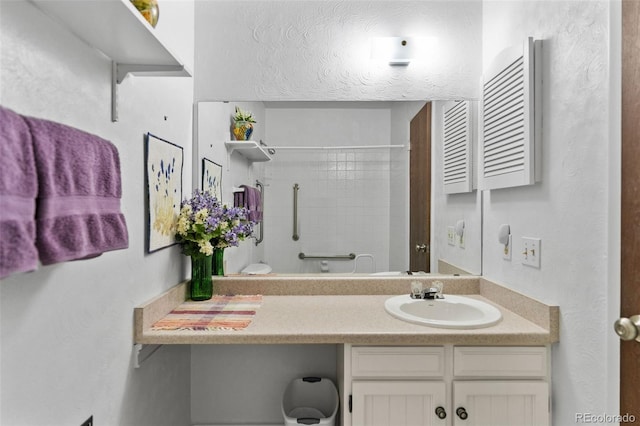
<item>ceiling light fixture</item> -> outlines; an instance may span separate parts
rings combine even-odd
[[[386,62],[390,65],[395,66],[407,66],[412,60],[424,58],[429,49],[433,43],[435,39],[424,37],[376,37],[371,40],[371,56],[373,60]]]

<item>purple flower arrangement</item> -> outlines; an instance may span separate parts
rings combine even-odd
[[[248,209],[240,207],[229,207],[220,203],[211,193],[195,190],[192,198],[181,203],[181,210],[177,220],[176,229],[176,240],[182,245],[183,253],[189,256],[208,256],[213,254],[213,250],[236,246],[252,234],[255,223],[248,219]]]

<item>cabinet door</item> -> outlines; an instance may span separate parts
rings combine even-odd
[[[440,419],[436,414],[437,406],[446,409],[446,386],[444,382],[413,381],[388,381],[353,381],[352,386],[352,426],[413,426],[446,425],[446,420]]]
[[[472,382],[454,381],[454,402],[451,415],[454,419],[454,426],[546,426],[550,425],[549,412],[549,386],[547,382],[523,381],[476,381]],[[458,414],[458,409],[463,409],[465,413]]]

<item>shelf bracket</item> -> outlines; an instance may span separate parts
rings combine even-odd
[[[227,172],[229,172],[230,171],[231,157],[235,149],[236,148],[230,148],[232,149],[227,148]]]
[[[141,364],[149,358],[159,349],[164,345],[159,344],[157,345],[144,345],[137,342],[134,346],[134,368],[140,368]]]
[[[118,85],[124,81],[129,74],[143,76],[189,76],[190,74],[183,65],[148,65],[126,64],[119,64],[112,60],[111,103],[111,122],[118,122]]]
[[[111,92],[111,122],[118,122],[118,85],[119,83],[117,73],[118,75],[118,66],[116,62],[112,60],[112,69]]]

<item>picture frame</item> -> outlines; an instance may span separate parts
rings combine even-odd
[[[180,211],[180,207],[182,199],[182,179],[184,156],[182,147],[147,132],[146,137],[146,177],[147,197],[146,201],[147,221],[147,252],[150,253],[176,244],[175,232],[175,224]]]
[[[212,195],[220,201],[222,198],[222,166],[206,158],[202,158],[202,191],[210,191]]]

